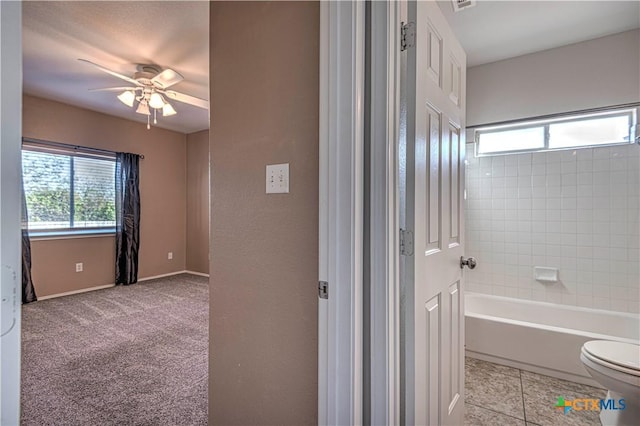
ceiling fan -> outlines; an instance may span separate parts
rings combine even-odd
[[[87,60],[79,59],[80,61],[90,64],[104,72],[119,78],[134,86],[89,89],[93,91],[105,91],[122,92],[116,97],[124,104],[133,108],[137,103],[136,112],[147,116],[147,129],[150,129],[150,118],[153,111],[154,124],[157,124],[157,114],[160,109],[164,117],[174,115],[176,111],[166,98],[205,109],[209,109],[209,101],[182,93],[167,89],[183,80],[183,76],[169,68],[163,70],[157,66],[143,64],[137,66],[137,71],[133,77],[129,77]]]

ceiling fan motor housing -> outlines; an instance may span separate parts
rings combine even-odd
[[[141,64],[136,67],[138,71],[134,74],[133,78],[142,84],[146,86],[152,86],[156,85],[152,82],[152,79],[162,72],[161,68],[155,65]]]

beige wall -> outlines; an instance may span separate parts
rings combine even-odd
[[[211,7],[210,59],[211,85],[211,224],[212,228],[209,408],[209,424],[317,424],[317,362],[318,190],[319,4],[315,2],[212,2]],[[265,165],[290,162],[290,193],[265,195]]]
[[[28,137],[91,147],[144,154],[145,158],[140,162],[141,222],[139,262],[139,278],[184,270],[186,251],[186,138],[184,134],[152,127],[150,131],[142,124],[31,96],[23,96],[23,136]],[[32,242],[33,275],[37,296],[43,296],[114,283],[114,237],[108,236],[59,240],[41,240]],[[84,262],[84,272],[75,273],[76,262]],[[173,260],[167,260],[168,251],[173,251]]]
[[[566,112],[640,101],[640,29],[626,32],[471,68],[467,72],[467,125],[471,126],[561,112]]]
[[[187,209],[186,213],[187,227],[186,242],[187,246],[186,269],[193,272],[208,273],[209,269],[209,130],[199,132],[187,135]]]

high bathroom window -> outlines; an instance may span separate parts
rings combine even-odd
[[[524,121],[513,124],[479,128],[475,132],[475,139],[477,146],[476,153],[481,156],[509,153],[573,148],[632,143],[634,138],[634,129],[636,121],[636,109],[625,109],[578,115],[574,114],[546,120]]]

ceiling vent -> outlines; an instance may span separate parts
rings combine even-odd
[[[453,8],[455,12],[459,12],[464,9],[475,6],[477,1],[478,0],[452,0],[453,6]]]

